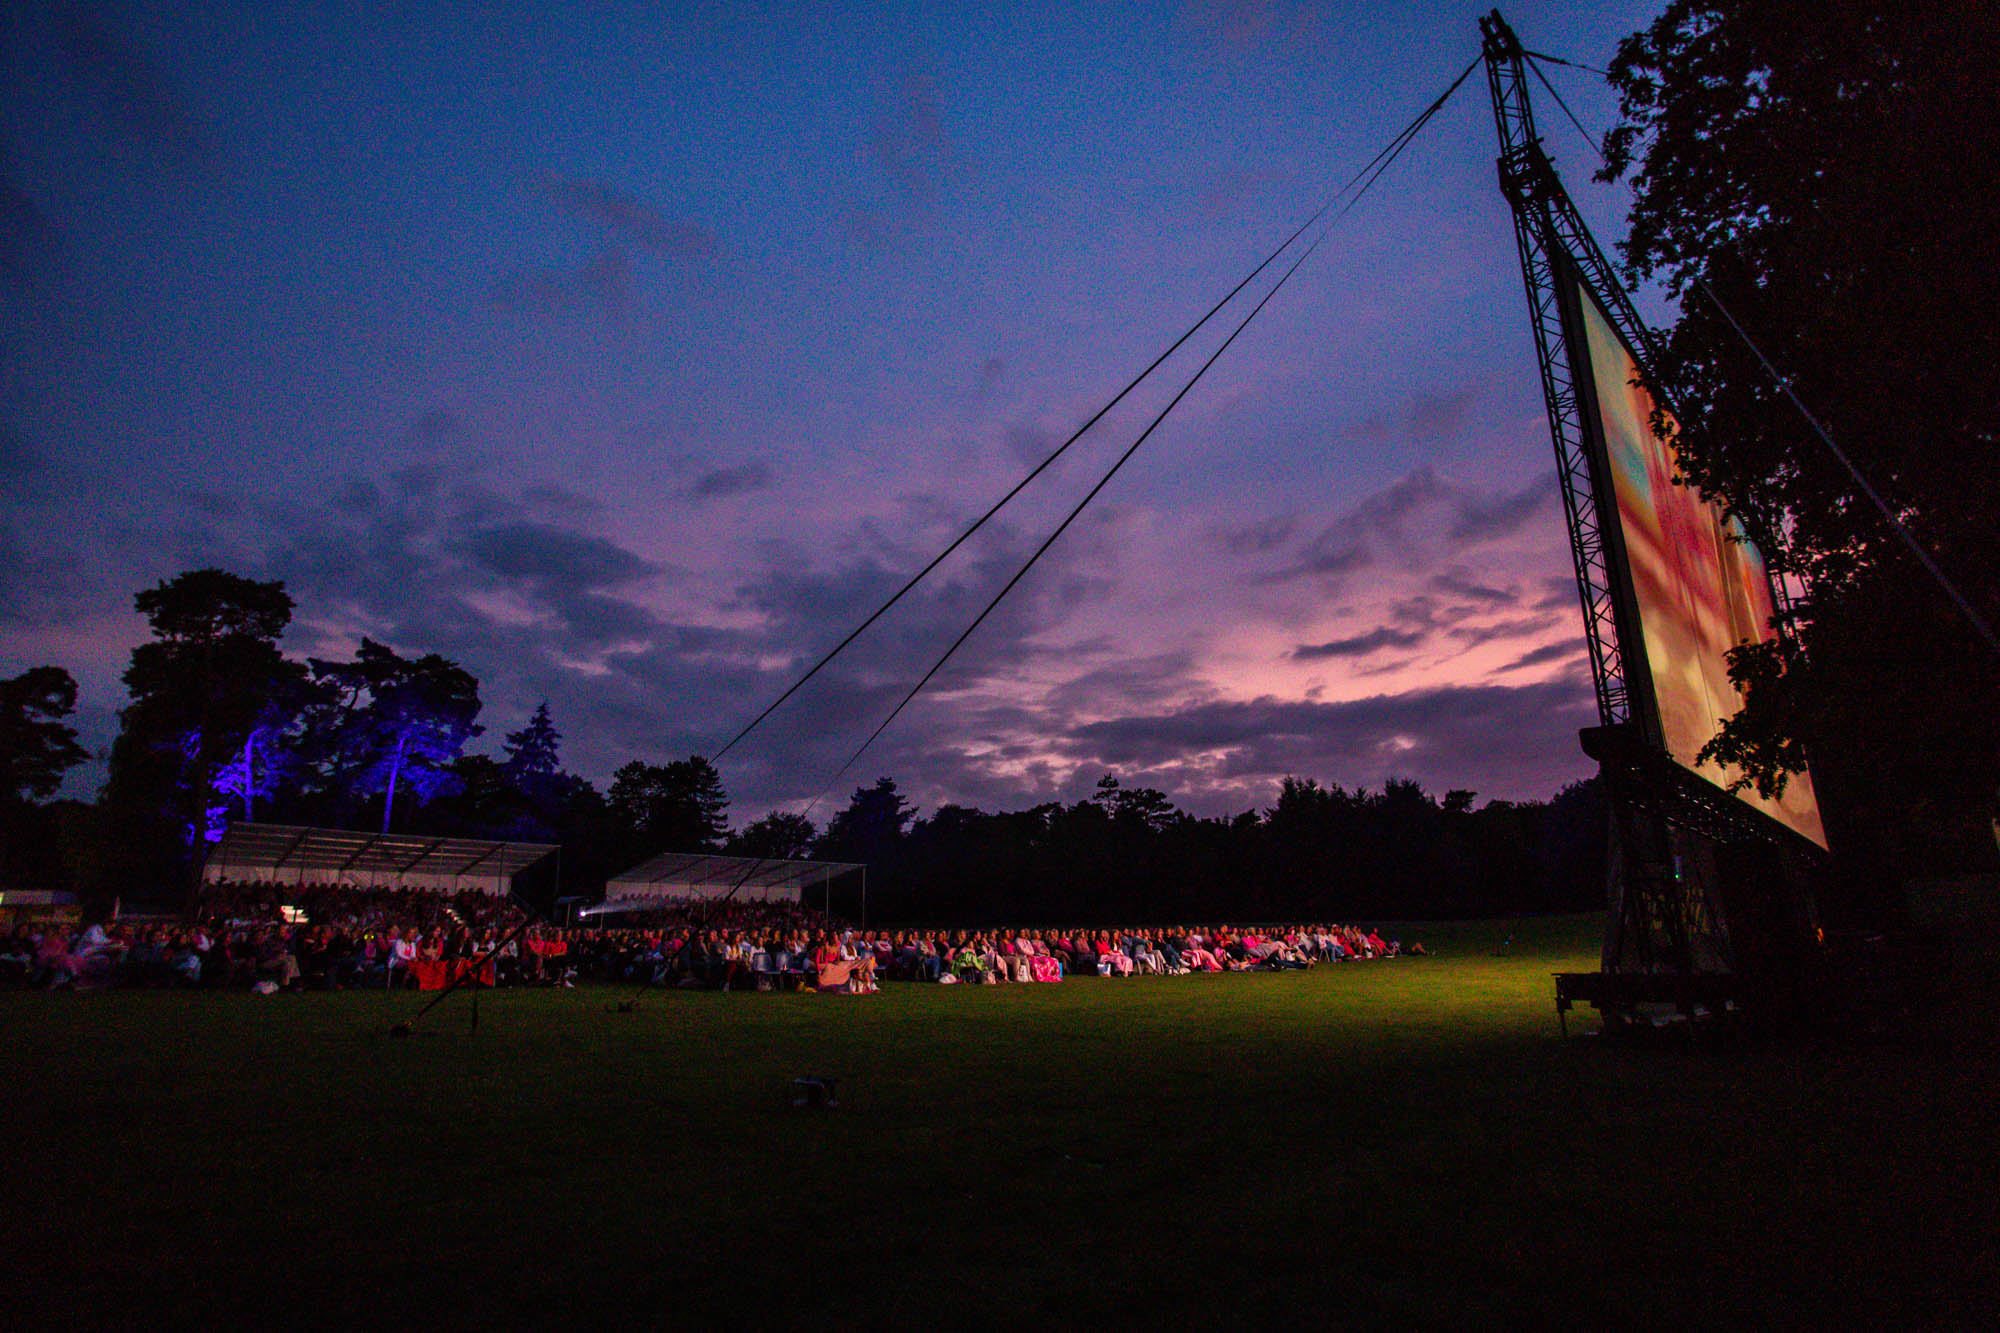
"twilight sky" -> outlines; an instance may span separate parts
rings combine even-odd
[[[457,659],[482,679],[486,750],[548,699],[572,769],[601,782],[622,762],[711,752],[1121,386],[1374,153],[1477,54],[1479,2],[1433,4],[622,5],[25,5],[0,24],[0,674],[59,664],[79,678],[86,743],[109,743],[143,587],[204,564],[285,582],[300,605],[289,653],[346,656],[363,635]],[[1270,804],[1285,773],[1374,787],[1392,775],[1509,798],[1542,797],[1587,771],[1574,730],[1594,720],[1565,536],[1483,75],[1475,76],[829,800],[887,773],[917,800],[1007,808],[1082,795],[1108,770],[1208,815]],[[988,530],[722,763],[737,822],[805,802],[1217,343],[1227,326],[1189,346]],[[1507,10],[1528,47],[1597,66],[1652,13],[1648,3],[1574,0]],[[1542,132],[1601,241],[1622,235],[1623,191],[1591,184],[1582,141],[1544,97]],[[1593,77],[1557,69],[1557,87],[1593,129],[1612,124],[1613,99]]]

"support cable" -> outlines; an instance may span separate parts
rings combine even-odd
[[[1065,517],[968,626],[939,657],[832,776],[807,810],[811,810],[856,762],[957,651],[1118,472],[1250,322],[1276,294],[1319,243],[1316,238],[1164,408]]]
[[[718,750],[712,761],[720,760],[895,605],[1061,457],[1075,443],[1177,351],[1326,214],[1341,197],[1360,183],[1360,189],[1336,217],[1346,214],[1415,135],[1480,63],[1476,59],[1449,87],[1253,269],[1055,449],[938,554]]]
[[[961,633],[829,779],[806,809],[812,810],[926,686],[1120,470],[1314,252],[1341,218],[1353,209],[1426,123],[1435,115],[1480,62],[1476,60],[1375,159],[1379,165],[1350,202],[1327,223],[1275,283],[1137,437]]]
[[[1610,72],[1604,69],[1521,48],[1523,54],[1537,60],[1580,70],[1607,78],[1611,77]]]
[[[1783,376],[1701,274],[1692,274],[1693,285],[1706,297],[1829,452],[1932,579],[1966,619],[1977,634],[1996,654],[2000,654],[2000,636],[1940,567],[1844,450],[1837,445],[1827,428],[1802,400],[1787,377]],[[1607,161],[1603,150],[1535,63],[1548,57],[1533,56],[1528,64],[1602,162]]]

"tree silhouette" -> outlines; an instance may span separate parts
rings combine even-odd
[[[382,832],[391,831],[399,793],[408,793],[418,807],[456,785],[450,768],[470,739],[483,731],[475,722],[481,706],[476,678],[455,663],[435,654],[407,660],[384,645],[365,637],[353,662],[312,661],[314,677],[333,692],[326,744],[332,760],[329,780],[351,795],[382,794]]]
[[[726,850],[733,855],[779,859],[799,859],[810,855],[818,833],[809,818],[800,814],[774,810],[749,825],[729,839]]]
[[[516,780],[550,777],[561,773],[559,750],[561,735],[554,726],[547,701],[543,700],[524,728],[505,737],[505,767],[510,777]]]
[[[155,637],[134,649],[124,680],[131,696],[112,750],[107,796],[117,811],[127,845],[139,861],[186,862],[204,837],[218,836],[228,801],[218,799],[214,778],[301,686],[305,668],[282,657],[276,641],[290,622],[294,604],[281,583],[253,581],[214,568],[187,572],[134,596],[136,609],[146,617]],[[179,856],[164,855],[164,847],[178,844]]]
[[[1942,0],[1920,5],[1827,5],[1796,0],[1674,0],[1647,29],[1625,40],[1612,67],[1625,121],[1607,140],[1608,177],[1630,174],[1637,192],[1623,253],[1632,279],[1657,279],[1683,301],[1660,368],[1687,418],[1676,442],[1687,480],[1731,504],[1777,564],[1805,580],[1796,640],[1740,650],[1732,660],[1746,701],[1709,750],[1769,789],[1811,756],[1834,842],[1863,866],[1857,882],[1891,884],[1904,875],[1994,864],[1989,824],[2000,779],[2000,661],[1935,585],[1730,325],[1740,322],[1927,552],[1991,624],[2000,624],[2000,532],[1991,503],[2000,490],[2000,402],[1990,383],[1999,358],[2000,224],[1988,171],[1966,166],[2000,159],[2000,120],[1990,109],[2000,76],[2000,8],[1977,0]]]
[[[611,816],[623,830],[636,859],[666,852],[718,851],[727,833],[726,811],[730,802],[716,768],[701,755],[654,766],[633,760],[615,772],[606,800]]]
[[[894,779],[884,776],[873,787],[857,788],[848,806],[834,816],[820,842],[819,855],[833,859],[873,863],[886,860],[894,849],[900,845],[914,816],[914,809],[898,791]]]
[[[74,729],[61,720],[74,714],[78,687],[67,671],[45,665],[0,682],[0,793],[12,798],[45,799],[59,789],[64,772],[89,756],[79,743]]]

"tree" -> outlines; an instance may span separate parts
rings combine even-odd
[[[872,863],[885,857],[903,840],[916,811],[898,791],[894,779],[884,776],[872,787],[856,788],[848,807],[834,816],[820,842],[819,853],[830,858]]]
[[[578,780],[562,771],[559,749],[561,734],[554,726],[548,704],[544,699],[523,729],[506,735],[503,769],[507,781],[544,825],[551,824],[556,810],[573,792]]]
[[[240,745],[214,773],[210,786],[225,810],[230,801],[240,802],[240,817],[247,821],[256,819],[258,801],[273,801],[296,786],[304,774],[307,763],[299,748],[306,722],[323,693],[304,673],[288,662],[284,676],[273,683],[262,707],[245,731]]]
[[[77,691],[74,680],[61,668],[43,666],[0,682],[0,885],[45,887],[63,883],[60,821],[54,806],[33,804],[56,794],[65,771],[88,756],[77,740],[75,730],[62,720],[74,713]]]
[[[510,776],[516,779],[553,776],[560,773],[559,743],[562,736],[554,726],[546,699],[543,700],[522,730],[508,734],[505,739],[505,767]]]
[[[606,797],[611,815],[626,832],[637,856],[651,856],[666,852],[717,851],[727,833],[728,797],[717,769],[704,757],[694,754],[686,760],[652,766],[635,760],[618,769]]]
[[[1708,291],[1719,297],[1989,625],[2000,624],[2000,525],[1992,522],[1992,496],[2000,493],[2000,404],[1989,383],[2000,356],[2000,324],[1982,313],[2000,307],[2000,219],[1984,164],[2000,155],[2000,118],[1990,114],[1991,90],[2000,79],[2000,9],[1970,0],[1903,6],[1770,0],[1674,0],[1651,26],[1624,41],[1611,68],[1624,118],[1607,143],[1608,178],[1631,174],[1637,193],[1623,254],[1630,279],[1659,279],[1683,304],[1659,367],[1686,420],[1676,441],[1687,480],[1732,506],[1779,567],[1803,581],[1794,640],[1737,651],[1732,663],[1746,700],[1710,749],[1770,790],[1810,754],[1831,831],[1890,883],[1897,872],[1992,859],[1988,821],[2000,775],[2000,657],[1983,644],[1733,331]]]
[[[228,803],[217,798],[214,778],[240,753],[249,737],[302,685],[305,668],[282,657],[276,642],[290,621],[294,605],[281,582],[257,582],[215,568],[187,572],[134,596],[136,609],[148,619],[154,638],[134,649],[124,680],[131,696],[111,753],[107,794],[129,848],[142,862],[175,841],[184,859],[206,837],[216,837]]]
[[[753,822],[729,840],[726,849],[732,855],[780,859],[799,859],[809,856],[818,832],[809,818],[800,814],[775,810]]]
[[[1102,806],[1111,816],[1115,824],[1127,827],[1142,826],[1148,831],[1157,832],[1183,817],[1163,791],[1146,787],[1124,788],[1114,774],[1106,774],[1099,781],[1092,800]]]
[[[0,682],[0,792],[13,799],[47,799],[59,789],[64,772],[89,756],[78,742],[75,729],[61,720],[74,714],[78,687],[67,671],[45,665]]]
[[[354,662],[342,663],[312,659],[313,675],[331,694],[322,731],[331,762],[328,780],[351,793],[383,795],[382,832],[390,832],[399,791],[409,791],[419,807],[456,785],[450,768],[470,739],[482,733],[475,720],[481,708],[477,679],[457,664],[435,653],[408,660],[373,639],[364,638]]]

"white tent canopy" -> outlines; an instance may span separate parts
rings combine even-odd
[[[557,852],[556,845],[403,834],[373,834],[361,831],[234,822],[210,850],[203,871],[204,882],[259,880],[290,884],[316,883],[458,892],[469,889],[498,895],[509,893],[517,875]]]
[[[642,909],[662,899],[711,900],[733,896],[737,900],[764,901],[803,901],[807,888],[817,891],[841,876],[866,870],[862,863],[723,856],[703,853],[668,853],[651,859],[607,881],[605,902],[590,910],[591,914]]]

